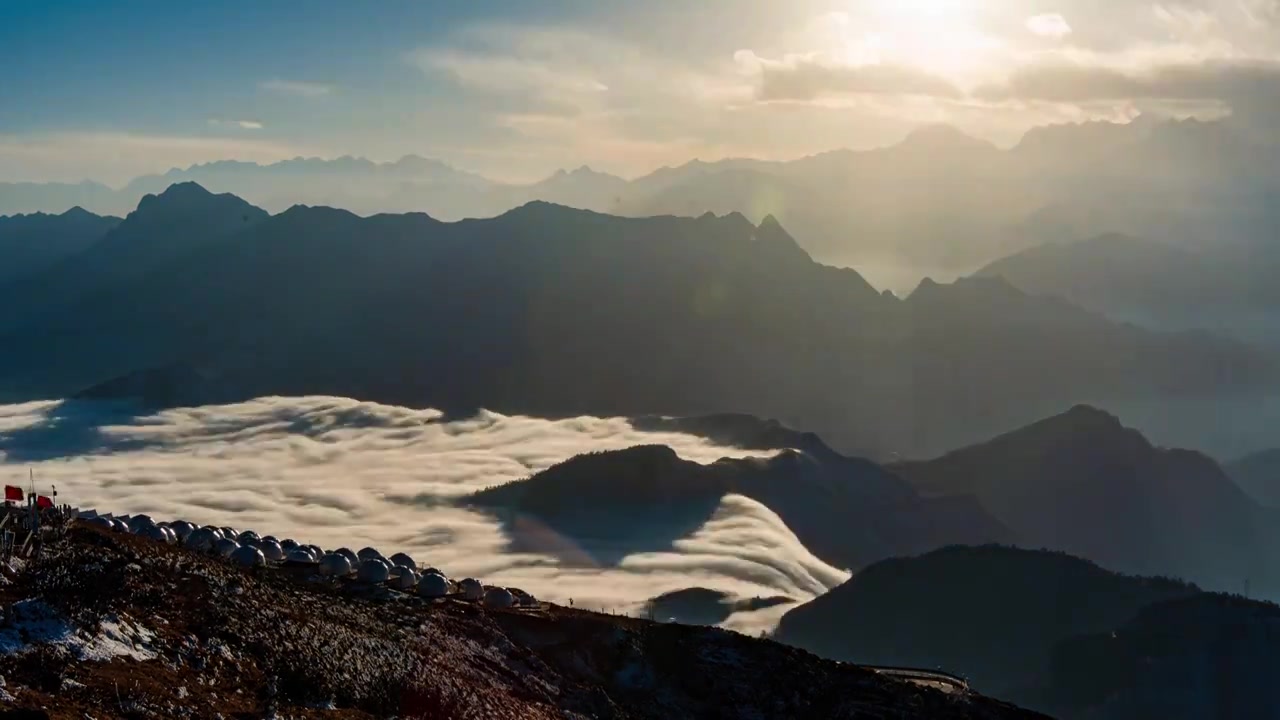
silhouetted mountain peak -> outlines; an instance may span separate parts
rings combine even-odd
[[[121,228],[135,226],[140,223],[159,221],[188,222],[195,220],[206,224],[212,216],[229,219],[238,215],[237,219],[244,223],[256,222],[266,217],[266,212],[229,193],[213,194],[197,183],[189,181],[171,185],[160,194],[148,194],[141,199],[136,210],[130,214]]]
[[[911,131],[897,147],[930,151],[973,150],[996,150],[995,145],[967,134],[952,125],[938,123],[922,126]]]

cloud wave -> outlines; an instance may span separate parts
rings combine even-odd
[[[509,538],[491,517],[452,505],[450,501],[480,488],[522,478],[579,453],[654,443],[669,444],[684,458],[700,462],[761,453],[716,445],[688,434],[637,432],[625,419],[586,417],[550,420],[485,412],[467,420],[446,420],[438,411],[409,409],[332,397],[270,398],[237,404],[169,410],[135,417],[109,405],[45,402],[0,407],[0,480],[24,484],[30,467],[42,487],[57,484],[60,501],[87,508],[247,528],[330,547],[374,545],[385,554],[403,551],[454,576],[474,575],[490,582],[519,586],[549,600],[632,613],[648,598],[672,590],[701,585],[740,597],[784,595],[805,602],[849,577],[812,556],[771,509],[744,497],[726,496],[708,522],[664,551],[632,554],[614,567],[568,566],[550,555],[510,552]],[[726,625],[748,632],[770,629],[787,606],[732,616]],[[405,504],[402,498],[426,496],[439,502]]]

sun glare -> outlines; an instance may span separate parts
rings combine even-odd
[[[990,63],[992,52],[1000,47],[1000,41],[981,32],[975,25],[975,0],[872,0],[847,14],[848,21],[843,28],[846,45],[840,53],[847,58],[864,58],[873,55],[877,61],[907,64],[962,82],[981,72]]]

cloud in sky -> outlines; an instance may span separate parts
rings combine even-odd
[[[889,64],[873,64],[855,65],[834,63],[815,57],[788,57],[781,60],[770,60],[759,57],[745,49],[734,56],[743,66],[755,68],[759,78],[757,97],[762,100],[812,100],[831,95],[919,96],[958,99],[963,94],[954,84],[939,76],[908,66]]]
[[[648,598],[670,590],[700,585],[744,597],[784,594],[802,602],[845,580],[848,575],[814,558],[771,510],[748,498],[727,495],[707,523],[665,551],[631,554],[614,567],[594,567],[545,555],[511,552],[501,526],[486,515],[450,505],[450,500],[486,486],[523,478],[578,453],[653,443],[670,444],[682,457],[705,463],[723,457],[755,454],[679,433],[638,433],[624,419],[583,417],[555,421],[485,413],[473,419],[447,422],[437,413],[329,397],[265,398],[241,404],[171,410],[136,418],[103,410],[96,449],[62,446],[67,428],[44,425],[57,403],[0,406],[0,443],[11,455],[0,467],[5,483],[25,482],[30,466],[41,484],[57,484],[60,500],[82,507],[246,528],[332,547],[373,545],[387,555],[402,550],[455,576],[476,576],[492,582],[519,586],[547,599],[615,610],[636,610]],[[734,626],[750,632],[771,627],[781,611],[734,616]],[[532,521],[533,531],[549,532]]]
[[[147,84],[144,96],[98,108],[97,93],[66,90],[81,75],[49,66],[25,74],[55,82],[22,85],[14,98],[0,93],[0,121],[22,122],[24,115],[4,116],[5,107],[60,108],[65,104],[20,93],[48,92],[74,99],[66,117],[8,132],[37,137],[58,126],[87,132],[174,137],[206,131],[210,115],[269,119],[271,136],[320,156],[360,155],[386,160],[410,153],[436,157],[501,180],[527,181],[582,163],[628,177],[696,158],[750,157],[785,159],[840,147],[866,148],[896,142],[921,123],[950,122],[971,133],[1006,145],[1046,119],[1102,119],[1126,116],[1143,96],[1077,100],[1077,79],[1043,70],[1064,65],[1137,78],[1179,63],[1261,63],[1280,60],[1280,10],[1276,0],[1165,0],[1137,3],[1070,0],[1041,4],[971,0],[851,0],[835,6],[817,1],[711,0],[693,5],[661,0],[652,3],[596,6],[588,13],[549,4],[528,7],[518,21],[481,10],[444,15],[426,31],[406,31],[413,7],[369,14],[369,26],[284,28],[267,25],[239,35],[225,50],[235,60],[210,76],[209,89],[196,93],[175,60],[171,85]],[[140,109],[136,125],[115,115],[98,130],[74,124],[122,108],[186,108],[191,115],[168,126],[175,113]],[[25,171],[4,166],[0,172],[36,178],[68,175],[28,157]],[[318,53],[324,38],[339,30],[348,43],[343,52]],[[36,61],[57,63],[59,52],[8,57],[10,65]],[[196,162],[238,157],[225,145],[212,145]],[[1239,93],[1223,91],[1219,103],[1259,105]],[[175,157],[152,160],[149,173],[187,162]],[[138,66],[154,69],[160,61],[139,51]],[[103,177],[92,161],[75,176]],[[137,164],[122,149],[114,163]]]
[[[238,120],[215,118],[211,118],[208,122],[209,126],[222,127],[233,127],[242,129],[257,130],[264,128],[264,124],[260,121],[240,119]]]
[[[275,79],[259,83],[260,89],[273,93],[291,96],[309,98],[319,98],[333,94],[335,87],[329,84],[310,82]]]
[[[1059,13],[1046,13],[1029,17],[1026,21],[1026,26],[1029,31],[1039,36],[1060,39],[1070,34],[1072,30],[1065,18]]]
[[[1058,63],[1030,66],[1017,70],[1006,83],[981,88],[977,94],[989,100],[1038,100],[1069,103],[1139,99],[1172,100],[1217,100],[1231,104],[1252,97],[1280,97],[1280,63],[1269,61],[1245,61],[1208,60],[1200,62],[1173,63],[1135,69],[1095,65]]]

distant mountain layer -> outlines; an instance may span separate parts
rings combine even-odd
[[[1001,277],[1028,293],[1057,296],[1116,318],[1135,321],[1148,326],[1181,329],[1200,328],[1230,332],[1241,337],[1274,345],[1276,330],[1280,325],[1280,290],[1272,279],[1280,272],[1280,256],[1264,243],[1227,245],[1209,242],[1195,249],[1120,235],[1105,235],[1086,240],[1052,243],[1027,249],[995,261],[976,271],[975,276]]]
[[[1280,667],[1280,606],[1205,592],[1174,580],[1119,575],[1065,554],[996,547],[953,547],[910,558],[887,560],[864,570],[836,589],[786,613],[774,637],[825,656],[853,662],[943,668],[968,678],[974,688],[1066,720],[1194,720],[1211,717],[1273,717],[1280,709],[1280,695],[1273,680]]]
[[[951,543],[980,543],[1012,540],[1012,536],[976,504],[963,498],[923,499],[904,483],[869,461],[841,456],[832,451],[812,453],[788,449],[771,458],[723,459],[708,466],[681,459],[666,446],[643,446],[617,451],[577,456],[527,479],[483,491],[470,498],[473,505],[499,510],[510,517],[533,517],[565,536],[618,548],[620,557],[639,551],[658,551],[704,524],[726,494],[734,493],[754,499],[778,514],[806,548],[827,562],[854,569],[893,555],[913,553]]]
[[[1226,464],[1223,468],[1243,490],[1260,503],[1268,507],[1280,509],[1280,449],[1269,449],[1249,455]]]
[[[843,450],[871,456],[934,454],[1087,399],[1101,403],[1251,391],[1275,380],[1271,357],[1210,336],[1157,334],[1108,321],[1062,301],[1028,296],[999,279],[970,279],[951,285],[924,283],[905,300],[880,294],[855,272],[815,264],[773,217],[755,225],[741,215],[627,219],[535,202],[490,220],[443,223],[422,214],[359,217],[337,209],[298,207],[272,217],[232,196],[184,183],[149,198],[98,243],[55,266],[0,288],[0,395],[11,398],[64,396],[143,369],[185,365],[235,399],[271,394],[331,394],[466,413],[478,407],[540,415],[695,415],[734,409],[814,430]]]
[[[75,206],[59,215],[39,213],[6,217],[0,216],[0,285],[44,270],[65,258],[85,250],[120,222],[120,218],[95,215]]]
[[[1153,447],[1138,431],[1123,427],[1118,419],[1094,408],[1080,407],[933,460],[893,464],[888,467],[923,493],[970,494],[1013,532],[1020,545],[1063,550],[1124,572],[1182,576],[1217,589],[1237,589],[1250,578],[1256,591],[1280,595],[1280,572],[1276,572],[1280,541],[1280,514],[1262,507],[1241,491],[1212,459],[1196,452]]]
[[[498,183],[438,161],[410,155],[386,164],[359,158],[299,158],[266,165],[225,160],[138,178],[119,191],[95,184],[0,183],[0,212],[62,211],[76,204],[103,213],[124,214],[142,198],[176,183],[194,181],[214,191],[235,193],[273,213],[297,204],[337,206],[363,215],[385,212],[424,212],[444,220],[494,216],[535,200],[628,216],[726,214],[739,211],[756,224],[771,214],[787,226],[806,250],[832,263],[921,266],[965,273],[995,258],[1049,240],[1070,240],[1114,231],[1190,245],[1267,241],[1278,220],[1275,198],[1280,195],[1280,145],[1255,143],[1230,122],[1164,121],[1144,118],[1127,124],[1091,123],[1034,128],[1014,148],[1003,150],[944,126],[920,127],[897,145],[862,151],[838,150],[785,162],[736,158],[711,162],[693,161],[628,180],[583,167],[528,184]]]
[[[966,677],[977,690],[1020,700],[1048,680],[1052,655],[1056,645],[1076,635],[1108,631],[1131,619],[1145,605],[1198,592],[1198,588],[1174,581],[1122,576],[1066,554],[990,546],[943,548],[917,557],[889,559],[862,570],[841,586],[790,611],[783,618],[773,638],[834,659],[867,664],[945,669]]]

